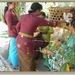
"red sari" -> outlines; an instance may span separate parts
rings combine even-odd
[[[34,42],[33,35],[38,26],[56,26],[57,24],[57,22],[55,22],[55,23],[51,21],[47,21],[41,18],[34,16],[36,15],[30,14],[26,14],[25,16],[24,14],[18,23],[16,27],[18,33],[22,32],[21,33],[23,34],[18,34],[17,39],[16,37],[17,42],[17,46],[19,59],[20,71],[35,71],[34,57],[35,55],[34,46]]]

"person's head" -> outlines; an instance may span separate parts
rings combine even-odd
[[[7,2],[7,6],[4,8],[8,10],[9,9],[10,10],[14,10],[15,8],[15,2]]]
[[[75,19],[75,12],[73,15],[73,19]]]
[[[15,2],[7,2],[7,5],[4,10],[4,21],[5,19],[5,14],[9,8],[9,10],[14,10],[15,8]],[[6,21],[5,22],[6,24]]]
[[[28,10],[29,14],[31,13],[35,13],[35,14],[37,17],[40,13],[42,9],[42,5],[37,2],[34,2],[31,6],[29,12]]]
[[[74,32],[75,30],[75,19],[74,19],[67,25],[69,30],[72,32]]]
[[[40,12],[40,13],[39,17],[45,19],[46,17],[46,16],[45,12]]]

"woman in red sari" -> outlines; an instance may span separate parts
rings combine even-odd
[[[41,18],[37,17],[40,13],[42,9],[42,5],[37,2],[34,2],[31,6],[31,10],[29,10],[29,14],[27,14],[23,15],[19,22],[18,23],[16,27],[18,34],[17,38],[16,39],[18,52],[19,64],[20,71],[35,71],[35,60],[34,62],[35,58],[34,60],[35,55],[34,52],[35,54],[34,49],[34,42],[32,41],[34,41],[33,37],[34,33],[38,26],[50,26],[55,27],[57,25],[57,21],[48,21]]]

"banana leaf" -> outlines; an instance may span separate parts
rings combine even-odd
[[[49,27],[48,33],[51,34],[55,33],[54,32],[53,28],[51,27]]]
[[[68,63],[64,63],[60,68],[60,71],[64,71],[62,72],[66,71],[66,64]]]
[[[43,58],[46,59],[48,58],[48,54],[43,54]]]
[[[42,34],[43,39],[47,42],[50,42],[50,34]]]
[[[48,63],[48,60],[45,60],[43,64],[47,67],[49,68],[50,67]]]
[[[51,46],[49,45],[45,47],[47,48],[45,49],[50,50]]]
[[[49,27],[47,26],[39,26],[39,30],[42,31],[47,30],[48,32]]]

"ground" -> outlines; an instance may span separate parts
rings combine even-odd
[[[0,23],[0,54],[4,57],[2,58],[7,59],[8,52],[9,40],[8,36],[7,35],[7,27],[5,23],[1,22]]]
[[[5,23],[1,22],[0,23],[0,71],[12,71],[12,70],[6,61],[7,57],[8,57],[8,53],[9,43],[9,39],[7,35],[7,27]]]

